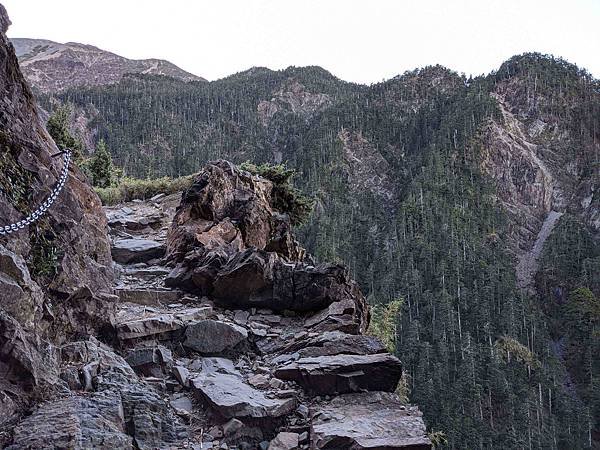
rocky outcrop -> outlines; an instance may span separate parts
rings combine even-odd
[[[257,107],[258,116],[263,126],[268,126],[273,117],[277,114],[294,114],[308,120],[315,114],[325,109],[332,104],[332,100],[330,96],[326,94],[309,92],[304,85],[294,79],[289,79],[282,85],[280,89],[273,93],[273,97],[269,100],[264,100],[259,103]]]
[[[224,160],[209,165],[197,175],[190,189],[184,193],[167,240],[167,257],[177,264],[167,280],[168,285],[204,295],[209,295],[222,303],[232,307],[249,308],[267,308],[279,311],[289,310],[299,312],[319,311],[333,304],[350,299],[358,311],[359,328],[364,331],[367,322],[366,303],[355,282],[350,279],[344,267],[330,264],[312,265],[304,261],[304,252],[291,235],[289,218],[281,211],[277,211],[272,204],[272,183],[243,171]],[[283,241],[289,242],[285,247],[278,244]]]
[[[22,70],[31,86],[45,93],[58,92],[69,88],[81,86],[94,86],[112,84],[121,80],[125,74],[140,74],[163,75],[175,78],[184,81],[205,81],[204,79],[187,72],[167,61],[157,59],[139,60],[131,60],[93,46],[70,42],[65,44],[41,39],[21,39],[12,39]]]
[[[121,263],[119,297],[133,301],[120,304],[115,321],[116,337],[127,362],[139,376],[149,377],[162,386],[176,415],[203,424],[204,434],[192,434],[192,438],[214,448],[220,445],[243,448],[314,448],[330,440],[316,413],[312,419],[310,412],[324,398],[368,391],[384,405],[390,404],[396,414],[400,403],[394,393],[402,372],[400,363],[376,338],[364,335],[369,316],[367,305],[360,291],[342,266],[328,264],[312,265],[293,237],[287,215],[273,207],[270,197],[272,186],[268,180],[248,174],[224,160],[209,165],[197,175],[176,211],[169,209],[173,222],[167,237],[167,256],[159,263]],[[371,436],[352,421],[374,420],[365,409],[364,415],[337,417],[338,425],[348,436],[362,442]],[[164,227],[159,223],[149,227],[127,226],[128,240],[141,238],[163,243]],[[410,414],[415,427],[406,437],[401,431],[402,442],[421,442],[427,449],[428,442],[420,416]],[[148,205],[140,202],[109,208],[109,212],[124,211],[139,222],[138,213],[147,209]],[[119,246],[124,233],[123,222],[111,221],[114,248]],[[395,435],[392,430],[384,430],[385,442],[393,442]],[[165,290],[161,282],[186,292]],[[168,274],[160,264],[168,263],[174,268]],[[319,423],[319,434],[311,431],[311,425]]]
[[[385,202],[389,202],[395,199],[396,191],[393,178],[393,169],[380,152],[359,132],[352,132],[347,130],[343,130],[338,133],[338,137],[342,144],[344,159],[349,172],[348,176],[352,181],[351,185],[353,190],[357,193],[369,192],[374,196]]]

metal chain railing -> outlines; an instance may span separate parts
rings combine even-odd
[[[46,199],[36,210],[20,221],[6,226],[0,226],[0,237],[12,234],[35,222],[42,217],[45,212],[51,207],[58,197],[64,186],[67,180],[69,167],[71,160],[71,152],[67,150],[52,156],[57,156],[63,153],[63,168],[58,182],[50,194]]]

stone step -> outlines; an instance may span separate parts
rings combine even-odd
[[[174,332],[182,334],[188,325],[206,319],[212,315],[213,311],[212,306],[185,307],[181,305],[173,308],[158,308],[130,303],[122,304],[116,318],[117,337],[122,341],[134,339],[150,337],[167,338]]]
[[[125,303],[133,303],[150,306],[165,306],[171,304],[177,303],[184,295],[181,291],[165,289],[146,289],[142,288],[138,289],[134,288],[123,288],[116,291],[121,301]]]
[[[133,239],[121,239],[114,241],[111,250],[114,261],[123,264],[128,264],[146,262],[163,257],[165,253],[165,244],[153,240],[132,238]]]
[[[168,275],[172,269],[162,266],[150,266],[143,264],[129,265],[121,266],[122,275],[128,277],[141,280],[151,280],[160,277]]]

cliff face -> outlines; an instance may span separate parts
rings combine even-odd
[[[101,306],[97,312],[92,304],[78,304],[74,297],[89,288],[99,294],[112,290],[112,262],[106,232],[106,221],[98,199],[76,168],[72,168],[63,191],[52,208],[40,221],[18,232],[0,239],[0,389],[0,423],[2,429],[15,420],[31,398],[48,395],[60,389],[56,368],[56,353],[51,343],[65,339],[87,314],[92,322],[95,314],[109,313],[109,306]],[[57,182],[63,158],[51,158],[58,150],[37,116],[35,101],[20,71],[13,48],[4,34],[10,22],[4,8],[0,5],[0,165],[0,225],[4,226],[18,221],[42,203]],[[65,316],[65,305],[73,302],[70,317]],[[103,317],[92,328],[105,322]]]
[[[532,292],[533,280],[545,241],[550,235],[558,219],[565,213],[578,217],[596,236],[600,235],[600,211],[598,201],[599,172],[594,166],[600,147],[598,131],[590,120],[590,109],[597,103],[597,82],[586,74],[575,72],[573,68],[556,61],[553,69],[560,74],[564,86],[548,88],[552,81],[547,79],[546,71],[538,69],[539,73],[524,73],[523,67],[527,64],[548,64],[543,59],[528,61],[515,57],[500,69],[497,82],[491,94],[497,102],[502,116],[489,122],[482,133],[482,170],[494,181],[498,196],[508,214],[510,222],[509,243],[517,258],[518,286]],[[513,70],[512,76],[502,76]]]

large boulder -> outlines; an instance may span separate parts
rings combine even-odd
[[[13,444],[7,448],[13,450],[38,449],[46,448],[51,449],[73,449],[80,450],[96,448],[133,449],[132,437],[126,434],[126,427],[120,395],[113,391],[107,391],[85,396],[76,396],[57,400],[46,403],[41,406],[15,428]]]
[[[181,204],[177,211],[172,228],[169,233],[167,251],[169,257],[179,259],[185,255],[191,247],[201,245],[206,239],[205,234],[222,221],[229,220],[236,223],[244,246],[251,246],[263,249],[268,245],[272,231],[271,219],[273,212],[271,205],[272,182],[243,171],[227,161],[217,161],[208,165],[195,177],[193,185],[183,194]],[[222,227],[220,239],[231,244],[237,236],[230,227]],[[212,239],[217,237],[212,233]]]
[[[248,334],[246,329],[238,325],[216,320],[202,320],[195,323],[191,324],[186,328],[184,346],[203,354],[218,354],[228,350],[232,350],[237,346],[246,341]]]
[[[307,262],[305,252],[293,237],[289,216],[283,211],[278,211],[273,204],[273,182],[244,171],[226,161],[217,161],[207,165],[195,178],[193,184],[183,195],[167,239],[167,259],[176,265],[165,281],[166,285],[213,297],[224,306],[244,309],[265,308],[277,311],[314,312],[323,310],[333,304],[344,304],[343,310],[346,332],[364,332],[368,321],[366,302],[360,291],[343,266],[331,264],[312,265]],[[322,330],[335,329],[335,324],[330,322],[323,324]],[[353,304],[353,313],[347,315],[346,302]]]
[[[432,448],[421,414],[416,408],[403,405],[396,395],[384,392],[371,392],[368,393],[349,394],[337,397],[330,401],[315,405],[311,409],[311,449],[328,449],[379,450],[383,449],[428,450]]]

